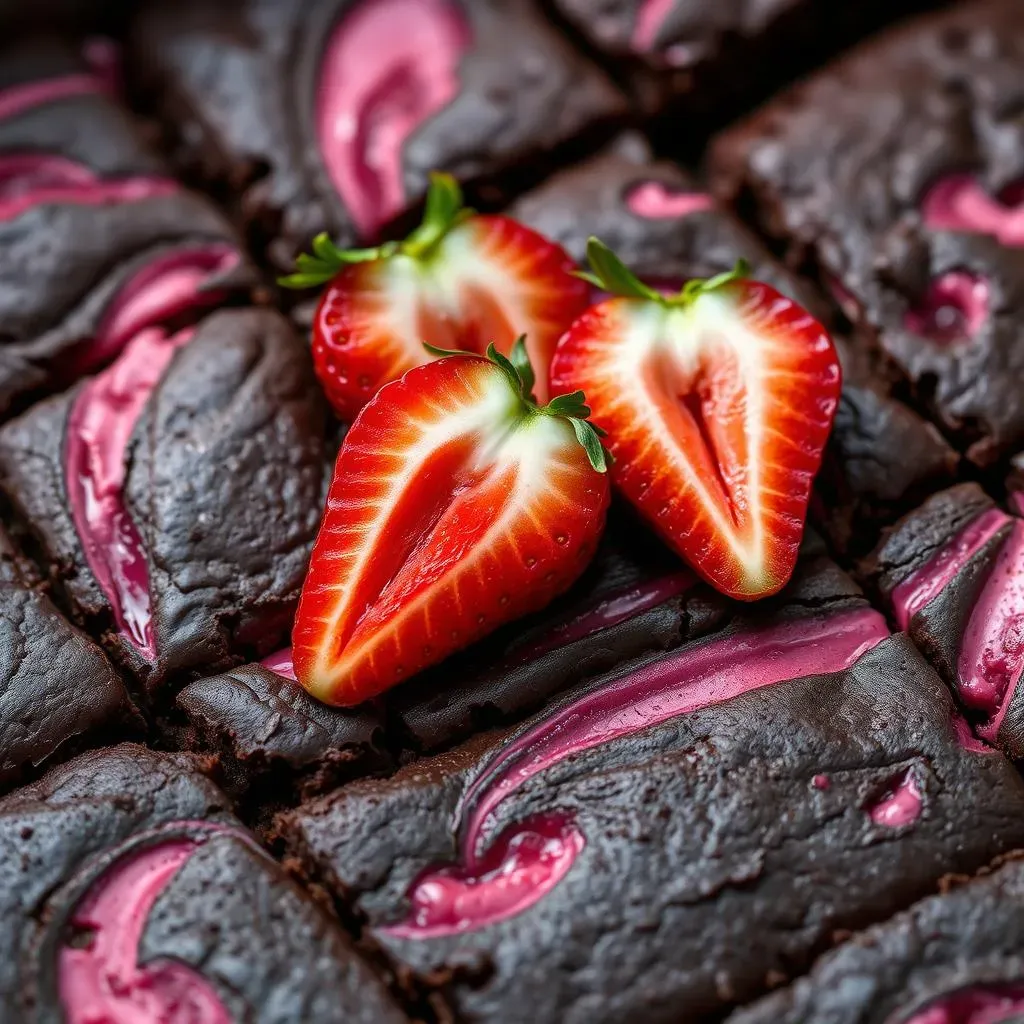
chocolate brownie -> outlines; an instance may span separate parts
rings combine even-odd
[[[132,51],[139,77],[169,121],[178,124],[184,160],[212,182],[228,182],[235,193],[242,188],[241,209],[261,240],[268,239],[271,261],[285,269],[313,234],[326,228],[341,244],[371,238],[421,200],[431,170],[448,170],[472,185],[486,185],[492,201],[519,174],[536,180],[551,151],[622,117],[624,102],[608,81],[543,20],[533,0],[323,0],[301,4],[261,0],[244,0],[230,8],[200,0],[167,0],[140,11]]]
[[[99,648],[91,640],[69,624],[37,586],[5,533],[0,529],[0,787],[6,788],[25,768],[37,766],[84,743],[115,735],[120,730],[139,730],[142,724],[129,699],[123,683]]]
[[[295,680],[288,651],[281,657],[270,657],[266,662],[244,665],[217,676],[203,678],[187,684],[177,696],[177,706],[190,723],[192,733],[183,740],[192,748],[217,751],[233,788],[244,792],[261,783],[285,791],[314,792],[326,789],[340,779],[387,766],[389,760],[384,744],[383,724],[377,714],[367,707],[351,710],[329,707],[310,696]]]
[[[1024,687],[1020,686],[1024,663],[1021,629],[1024,618],[1024,521],[996,507],[977,484],[962,484],[936,495],[898,522],[865,566],[898,626],[907,631],[949,683],[975,723],[980,736],[1003,747],[1014,758],[1024,757]]]
[[[154,687],[177,671],[226,668],[243,657],[267,655],[286,641],[321,510],[327,470],[325,405],[315,380],[308,349],[279,314],[260,310],[225,310],[172,335],[154,327],[137,335],[108,369],[62,395],[45,400],[0,429],[0,483],[78,618],[100,633],[111,651]]]
[[[885,924],[867,930],[822,959],[808,977],[729,1018],[729,1024],[919,1024],[1014,1024],[1024,1019],[1024,865],[1015,860],[991,874],[921,902]]]
[[[832,314],[820,295],[804,281],[784,269],[729,211],[717,206],[698,182],[668,161],[654,161],[644,139],[629,133],[595,158],[560,172],[511,206],[511,214],[557,241],[582,262],[588,236],[597,235],[643,278],[675,287],[688,278],[709,276],[731,268],[739,257],[746,259],[753,275],[796,299],[827,324]],[[891,395],[889,385],[870,358],[833,330],[844,368],[845,387],[813,510],[837,550],[863,553],[870,547],[879,526],[912,507],[937,488],[951,482],[957,459],[952,449],[933,426]]]
[[[1019,327],[1024,297],[1024,233],[1020,226],[1024,156],[1024,123],[1015,115],[1024,99],[1024,83],[1018,71],[1024,58],[1024,27],[1018,0],[974,0],[876,39],[772,102],[716,141],[709,161],[718,192],[751,208],[766,231],[784,242],[793,261],[814,266],[859,329],[864,344],[877,345],[917,401],[974,462],[985,466],[1024,446],[1024,406],[1017,383],[1024,372],[1024,338]]]
[[[839,46],[847,45],[864,32],[901,13],[927,5],[925,0],[863,0],[855,4],[836,4],[828,0],[553,0],[556,11],[628,80],[643,110],[656,111],[668,103],[673,112],[719,120],[729,111],[763,96],[779,83],[790,80],[819,63]]]
[[[125,745],[84,755],[0,802],[0,953],[0,1022],[86,1024],[101,1021],[200,1021],[211,1024],[345,1020],[395,1022],[405,1020],[379,980],[332,921],[284,873],[229,813],[224,796],[200,772],[201,763],[185,755],[159,754],[137,746]]]
[[[362,780],[280,816],[279,827],[310,874],[333,889],[367,922],[366,931],[404,973],[442,989],[456,1012],[471,1020],[512,1021],[701,1020],[763,992],[770,982],[804,970],[841,930],[866,926],[933,892],[947,873],[974,871],[1024,841],[1024,785],[1007,759],[962,732],[949,692],[906,636],[894,636],[838,568],[821,556],[809,562],[783,597],[756,607],[725,631],[660,657],[643,658],[574,693],[517,729],[481,734],[461,747],[411,764],[387,780]]]
[[[108,86],[76,53],[53,40],[19,41],[0,53],[0,324],[0,415],[44,392],[61,388],[113,358],[138,330],[157,323],[178,322],[235,292],[249,290],[257,280],[226,220],[207,200],[182,188],[144,144],[129,114],[109,95]]]

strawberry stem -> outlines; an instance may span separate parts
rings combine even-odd
[[[677,294],[665,295],[642,282],[619,258],[611,249],[594,236],[588,240],[587,254],[593,273],[577,272],[576,276],[609,293],[622,297],[643,299],[671,307],[684,307],[691,304],[700,296],[714,291],[749,275],[749,267],[745,260],[739,259],[731,270],[723,272],[706,279],[694,279],[686,282]]]
[[[291,289],[305,289],[327,283],[348,265],[387,259],[399,253],[420,260],[427,259],[438,245],[451,230],[473,215],[475,211],[463,206],[462,191],[456,179],[451,174],[435,172],[431,174],[422,223],[403,242],[391,241],[375,247],[343,249],[335,245],[326,232],[317,235],[312,244],[312,254],[301,253],[296,260],[296,272],[277,279],[280,286]]]
[[[600,440],[606,433],[588,420],[591,414],[583,390],[553,398],[547,405],[539,406],[533,394],[535,375],[526,346],[526,335],[521,335],[514,344],[508,357],[498,351],[492,342],[486,350],[486,358],[500,369],[522,402],[528,414],[549,416],[567,420],[573,428],[577,439],[586,452],[591,465],[597,472],[606,473],[612,456],[604,448]],[[476,353],[441,349],[426,343],[425,349],[435,357],[479,357]]]

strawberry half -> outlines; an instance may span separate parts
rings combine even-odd
[[[280,280],[287,287],[304,288],[329,282],[317,309],[313,330],[313,354],[316,372],[332,406],[341,418],[349,421],[383,385],[432,358],[423,345],[484,354],[490,343],[507,356],[516,338],[525,333],[532,364],[542,370],[538,398],[547,399],[547,372],[557,339],[588,305],[589,287],[574,275],[575,265],[562,248],[508,217],[476,214],[462,207],[461,189],[451,175],[435,174],[427,197],[423,223],[408,239],[368,249],[340,250],[323,233],[313,243],[314,254],[299,256],[296,273]]]
[[[603,526],[610,492],[602,447],[581,394],[567,395],[542,408],[532,400],[533,373],[521,340],[508,360],[491,346],[486,357],[458,354],[413,369],[378,393],[356,418],[339,454],[325,512],[302,593],[293,635],[294,664],[298,680],[317,698],[335,705],[354,705],[378,694],[513,619],[539,609],[572,584],[592,558]]]
[[[800,306],[767,284],[744,278],[744,266],[706,281],[689,281],[678,294],[663,295],[643,284],[600,242],[591,238],[587,253],[595,273],[586,278],[615,297],[591,307],[561,339],[552,367],[553,393],[585,388],[595,424],[606,432],[613,481],[667,542],[709,582],[728,596],[751,600],[777,592],[793,573],[811,489],[835,415],[841,388],[841,372],[834,345],[824,328]]]

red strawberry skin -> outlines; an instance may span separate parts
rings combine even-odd
[[[529,355],[538,372],[538,401],[546,402],[547,372],[558,338],[588,306],[589,285],[573,276],[576,266],[562,248],[508,217],[475,214],[451,229],[426,259],[399,253],[346,267],[328,284],[317,309],[313,331],[313,355],[317,374],[332,406],[342,419],[349,421],[383,385],[432,358],[422,344],[483,354],[491,342],[506,356],[519,335],[526,334]]]
[[[442,359],[410,370],[400,380],[384,387],[358,415],[341,449],[295,623],[292,645],[297,678],[313,695],[330,704],[349,706],[369,699],[480,638],[503,623],[539,609],[572,584],[590,561],[603,528],[610,490],[607,474],[594,470],[569,421],[535,412],[523,415],[523,403],[501,370],[487,359],[461,356]]]
[[[642,298],[613,298],[591,308],[570,329],[560,343],[552,366],[552,393],[585,389],[594,424],[607,432],[605,443],[613,459],[612,481],[664,539],[709,582],[728,596],[750,600],[776,593],[791,577],[801,540],[812,483],[819,468],[840,396],[841,374],[834,346],[822,326],[796,304],[766,284],[739,278],[676,307]]]

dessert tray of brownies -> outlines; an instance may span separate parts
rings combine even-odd
[[[1006,1024],[1024,1021],[1024,52],[1023,0],[772,0],[150,0],[121,9],[67,0],[13,8],[0,59],[0,1024],[215,1024],[721,1022],[733,1024]]]

